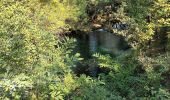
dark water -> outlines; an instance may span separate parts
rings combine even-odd
[[[80,53],[81,57],[85,59],[81,62],[77,64],[76,73],[80,75],[82,74],[86,74],[90,76],[97,76],[98,73],[100,69],[99,68],[96,63],[92,57],[93,54],[97,52],[103,54],[110,54],[110,56],[117,56],[126,51],[130,48],[127,43],[124,39],[123,37],[115,35],[115,34],[107,32],[108,31],[94,31],[90,33],[78,32],[72,35],[71,37],[75,38],[77,41],[77,45],[74,51],[74,52],[79,53]]]
[[[113,55],[117,55],[126,50],[130,48],[129,47],[127,43],[124,39],[123,37],[115,35],[115,34],[104,31],[93,31],[95,32],[87,33],[81,33],[83,32],[78,33],[72,37],[76,38],[77,42],[77,47],[76,45],[75,51],[80,53],[83,58],[87,59],[91,58],[91,55],[96,52],[107,54]]]

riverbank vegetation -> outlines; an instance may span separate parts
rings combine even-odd
[[[146,100],[170,100],[170,15],[170,0],[1,0],[0,3],[0,82],[0,99],[5,100],[86,100]],[[84,60],[84,59],[80,52],[74,52],[75,48],[79,47],[75,38],[71,37],[72,34],[79,34],[79,31],[83,32],[84,34],[101,29],[116,35],[123,37],[129,46],[128,52],[122,52],[118,55],[112,55],[104,51],[91,53],[91,58]],[[92,76],[93,70],[98,70]],[[80,72],[81,68],[85,72]]]

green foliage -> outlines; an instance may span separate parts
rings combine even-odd
[[[170,5],[168,0],[134,0],[127,0],[127,6],[125,8],[127,13],[130,18],[135,21],[136,25],[132,27],[135,27],[135,30],[132,30],[134,35],[133,40],[136,38],[138,39],[137,41],[142,44],[143,48],[146,45],[147,41],[152,40],[153,36],[156,34],[163,34],[156,31],[158,30],[162,27],[169,27],[169,15],[170,11],[169,8]],[[137,35],[134,34],[137,33]],[[144,43],[145,45],[143,45]]]
[[[170,9],[169,0],[91,0],[1,0],[0,3],[0,61],[0,99],[5,100],[13,99],[16,100],[42,100],[46,99],[59,100],[71,99],[76,100],[95,100],[93,99],[102,100],[129,100],[134,99],[168,100],[170,99],[169,84],[168,77],[170,68],[169,65],[169,53],[154,57],[148,57],[140,48],[146,48],[149,40],[151,40],[156,33],[156,30],[166,26],[168,31],[170,24],[169,13]],[[72,70],[76,67],[78,62],[84,58],[80,58],[80,53],[73,53],[73,48],[75,48],[75,39],[66,37],[59,37],[56,34],[61,32],[70,28],[79,29],[84,28],[88,21],[90,16],[87,16],[87,7],[90,5],[96,6],[102,4],[110,4],[114,3],[114,7],[118,7],[116,11],[112,9],[109,13],[110,17],[106,18],[106,23],[110,23],[114,20],[119,20],[123,23],[127,23],[129,26],[129,30],[111,30],[121,35],[123,35],[133,47],[137,47],[136,51],[128,54],[127,55],[123,54],[116,57],[112,57],[108,55],[102,55],[99,53],[94,54],[94,60],[92,61],[86,62],[89,67],[97,65],[100,70],[97,77],[93,77],[82,75],[78,78]],[[106,17],[104,11],[104,7],[99,8],[95,7],[95,9],[99,15]],[[146,16],[151,15],[151,22],[146,22]],[[166,32],[169,40],[170,40],[169,32]]]
[[[114,62],[114,59],[110,59],[112,58],[108,55],[106,55],[94,54],[95,57],[97,57],[100,63],[99,62],[99,66],[105,68],[109,68],[109,69],[114,71],[117,72],[118,72],[121,66],[116,60],[116,58]]]
[[[0,98],[3,99],[13,97],[14,99],[18,99],[21,98],[21,95],[26,95],[24,96],[28,95],[28,90],[32,88],[33,87],[33,83],[30,77],[27,76],[23,74],[19,74],[21,75],[18,75],[12,79],[5,79],[1,80],[0,84],[1,92],[2,93]]]
[[[93,99],[102,100],[123,100],[123,98],[122,98],[116,94],[115,95],[114,91],[110,91],[106,88],[105,87],[105,83],[102,81],[93,79],[87,76],[83,75],[77,80],[77,81],[79,85],[79,86],[73,93],[71,99],[76,100],[81,100],[79,99],[87,100],[85,99],[90,100],[95,100]]]
[[[106,56],[98,54],[95,54],[95,56],[99,61],[99,63],[100,67],[104,67],[108,69],[109,69],[109,73],[100,75],[101,80],[103,80],[105,84],[105,86],[109,91],[113,91],[119,95],[120,97],[130,99],[156,99],[160,98],[165,99],[169,99],[169,94],[170,94],[165,87],[161,86],[160,83],[162,79],[160,75],[161,75],[162,72],[160,71],[155,71],[157,70],[153,67],[155,66],[147,66],[144,68],[143,69],[139,67],[141,66],[138,60],[134,58],[129,56],[115,59],[106,55]],[[143,71],[143,72],[141,71],[142,69]]]
[[[48,2],[36,0],[25,1],[21,1],[1,0],[0,3],[1,10],[0,11],[0,41],[2,45],[0,47],[0,58],[1,80],[0,84],[1,86],[1,90],[0,95],[1,99],[36,99],[59,98],[63,98],[67,93],[73,89],[74,85],[73,86],[74,81],[72,78],[71,71],[71,67],[73,67],[75,62],[79,58],[78,54],[72,56],[70,49],[74,47],[73,44],[75,41],[71,39],[65,38],[61,45],[61,40],[54,35],[54,30],[58,30],[60,27],[64,27],[69,26],[64,22],[68,18],[73,18],[75,21],[78,15],[73,15],[77,13],[76,12],[77,8],[73,9],[73,6],[67,5],[65,1],[65,3],[61,3],[57,0],[52,0]],[[57,46],[55,49],[55,44]]]

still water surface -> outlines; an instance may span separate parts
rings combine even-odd
[[[76,45],[75,51],[80,53],[82,57],[86,59],[91,58],[91,55],[96,52],[108,54],[115,55],[117,55],[124,51],[125,51],[130,48],[129,47],[127,43],[124,39],[123,37],[115,35],[115,34],[107,32],[108,31],[95,31],[87,34],[85,33],[79,33],[73,36],[75,39],[76,37],[77,43],[77,47]]]

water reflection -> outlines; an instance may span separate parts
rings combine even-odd
[[[83,58],[87,59],[90,58],[92,53],[98,52],[103,53],[107,53],[115,55],[118,54],[123,51],[128,49],[129,47],[128,45],[123,38],[123,37],[115,35],[115,34],[104,31],[95,31],[87,34],[85,33],[79,33],[73,36],[73,37],[77,39],[77,48],[76,46],[75,51],[80,53],[81,54]]]
[[[82,58],[84,58],[85,59],[81,62],[79,62],[78,61],[77,66],[74,70],[74,71],[77,75],[78,76],[82,74],[85,74],[90,76],[95,77],[101,72],[104,72],[105,70],[98,67],[98,65],[96,61],[92,58],[92,54],[96,52],[98,52],[104,54],[110,54],[112,56],[118,56],[119,54],[123,54],[124,51],[128,51],[126,50],[130,48],[129,47],[127,43],[124,39],[123,37],[115,35],[115,34],[107,32],[108,31],[101,30],[100,31],[96,31],[89,33],[77,32],[77,35],[76,33],[71,36],[77,39],[77,45],[75,49],[74,48],[74,52],[79,53],[80,53]]]

